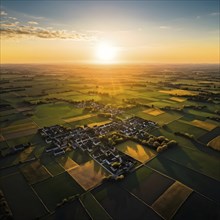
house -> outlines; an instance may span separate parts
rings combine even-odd
[[[57,149],[55,150],[54,151],[54,156],[62,155],[66,153],[65,152],[63,149]]]

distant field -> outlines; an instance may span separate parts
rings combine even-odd
[[[152,208],[156,211],[162,216],[166,219],[171,219],[172,217],[184,202],[192,192],[192,189],[189,188],[178,182],[176,182],[168,188],[157,200],[153,203]]]
[[[87,125],[90,127],[99,126],[100,126],[104,125],[113,121],[109,120],[106,120],[106,121],[99,122],[95,122]]]
[[[22,173],[28,182],[30,184],[34,184],[38,182],[42,181],[50,177],[52,177],[51,176],[44,167],[39,161],[35,161],[31,163],[22,167],[21,170]]]
[[[5,139],[7,140],[24,136],[30,135],[36,133],[38,128],[36,124],[32,122],[29,122],[29,123],[14,125],[1,129],[1,131]]]
[[[151,108],[151,109],[144,110],[143,112],[149,114],[153,116],[157,116],[162,114],[165,113],[165,112],[159,109],[155,109]]]
[[[160,90],[159,92],[171,95],[179,95],[177,96],[191,95],[191,96],[195,95],[195,93],[187,90],[176,89],[173,89],[169,90]]]
[[[88,114],[86,115],[78,116],[66,119],[63,120],[68,123],[79,121],[85,119],[86,119],[90,118],[96,115],[93,114]]]
[[[171,97],[170,100],[178,102],[180,102],[180,103],[185,101],[186,99],[175,97]]]
[[[193,120],[191,124],[197,127],[210,131],[217,127],[218,126],[209,122],[197,120]]]
[[[210,141],[207,145],[207,146],[219,151],[220,151],[220,135]]]
[[[123,143],[116,146],[117,148],[118,149],[124,153],[137,160],[142,163],[145,163],[152,158],[156,156],[156,152],[147,147],[145,147],[132,141],[127,141]]]
[[[68,171],[69,174],[86,190],[92,188],[98,184],[103,180],[103,178],[109,175],[105,169],[98,164],[93,160],[87,162],[86,163],[76,167]]]

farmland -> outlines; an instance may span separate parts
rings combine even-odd
[[[57,219],[61,216],[65,219],[74,219],[80,215],[82,219],[178,219],[208,219],[210,215],[214,219],[219,219],[220,187],[220,162],[219,145],[220,119],[219,112],[220,94],[217,92],[220,88],[219,78],[217,72],[219,68],[214,65],[191,65],[170,66],[158,65],[102,66],[90,65],[86,66],[70,65],[3,65],[1,78],[0,135],[0,186],[15,219]],[[50,128],[48,137],[41,134],[44,128]],[[23,149],[19,145],[30,143],[30,147]],[[65,150],[55,154],[58,145]],[[159,145],[164,147],[161,152],[155,148]],[[162,141],[155,143],[150,143],[157,138]],[[198,74],[193,75],[196,70],[203,70]],[[175,145],[169,147],[169,141]],[[194,82],[202,82],[199,86]],[[122,173],[117,173],[118,168]]]

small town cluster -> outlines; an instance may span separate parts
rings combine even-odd
[[[114,141],[110,142],[105,140],[108,135],[112,133],[113,137],[117,137],[117,142],[124,141],[124,139],[129,138],[139,137],[140,138],[146,133],[158,126],[155,122],[147,120],[137,117],[133,117],[126,120],[121,120],[113,121],[109,123],[102,125],[93,127],[93,128],[86,126],[79,127],[72,129],[60,125],[56,125],[39,129],[40,135],[44,138],[45,142],[50,145],[46,148],[46,152],[51,152],[55,156],[65,154],[65,150],[70,147],[74,149],[74,150],[78,148],[87,153],[96,161],[113,175],[118,176],[127,172],[133,168],[135,163],[133,159],[117,150],[115,146]]]

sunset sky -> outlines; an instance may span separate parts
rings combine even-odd
[[[1,3],[1,63],[51,63],[58,62],[121,63],[127,62],[132,63],[138,62],[153,63],[218,63],[220,58],[219,51],[219,2],[210,0],[208,1],[164,1],[54,1],[43,1],[39,0],[35,1],[22,1],[18,0],[14,1],[9,1],[3,0]]]

